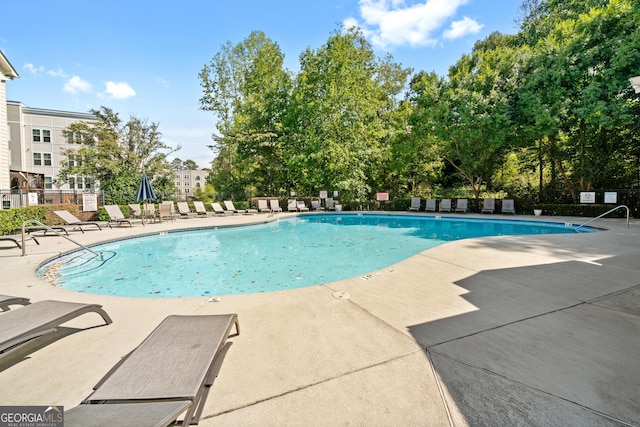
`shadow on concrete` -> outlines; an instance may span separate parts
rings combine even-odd
[[[640,257],[634,253],[587,262],[568,261],[549,264],[481,271],[454,283],[469,291],[460,296],[478,309],[463,314],[411,326],[408,330],[418,342],[425,347],[438,379],[454,425],[640,425],[640,371],[637,363],[640,346]]]

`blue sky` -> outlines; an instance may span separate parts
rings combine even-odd
[[[172,156],[196,161],[200,167],[208,167],[214,155],[208,147],[215,128],[215,117],[198,109],[201,95],[198,73],[228,40],[234,44],[242,41],[254,30],[262,31],[282,48],[287,69],[298,71],[298,56],[307,48],[319,49],[337,28],[356,25],[362,29],[380,57],[390,52],[396,62],[419,71],[434,71],[442,76],[465,53],[469,53],[476,42],[494,31],[510,34],[517,32],[515,21],[519,15],[520,0],[242,0],[226,1],[196,0],[144,2],[137,0],[99,2],[88,0],[27,0],[5,2],[1,8],[0,48],[19,74],[20,78],[7,82],[7,98],[35,108],[85,112],[102,105],[113,108],[125,122],[131,115],[158,123],[165,142],[172,146],[183,146]]]

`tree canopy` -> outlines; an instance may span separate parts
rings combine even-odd
[[[172,195],[175,189],[172,178],[173,172],[165,156],[173,150],[161,140],[162,136],[158,129],[158,124],[132,116],[127,122],[123,122],[117,113],[104,106],[97,110],[90,110],[98,119],[94,122],[77,122],[70,125],[64,132],[70,141],[80,137],[78,148],[71,148],[66,151],[67,160],[62,162],[62,168],[57,180],[65,183],[71,175],[91,177],[99,182],[101,189],[105,191],[105,201],[112,203],[127,203],[134,200],[142,171],[159,184],[153,188],[161,197],[163,194]]]
[[[394,196],[431,195],[449,188],[479,197],[484,193],[500,191],[514,196],[527,195],[545,196],[545,188],[566,191],[575,200],[579,191],[601,188],[640,188],[639,99],[627,81],[640,73],[640,5],[632,0],[523,0],[519,32],[512,35],[494,33],[477,42],[471,52],[462,56],[444,76],[404,68],[389,56],[378,58],[362,33],[356,29],[334,31],[319,49],[308,48],[299,55],[300,69],[296,74],[284,69],[284,57],[277,44],[257,30],[239,44],[226,43],[199,75],[203,93],[200,107],[215,114],[217,131],[212,146],[216,155],[209,179],[218,193],[244,198],[256,195],[316,194],[321,190],[338,190],[346,201],[364,201],[378,191],[390,191]]]

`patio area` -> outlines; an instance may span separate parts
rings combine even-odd
[[[34,301],[46,299],[99,303],[114,321],[112,325],[83,329],[100,323],[95,316],[84,315],[45,339],[41,338],[13,356],[0,361],[0,405],[61,405],[68,409],[79,404],[113,365],[143,340],[168,314],[202,314],[237,313],[241,326],[206,403],[200,426],[374,426],[625,425],[640,426],[640,221],[632,220],[630,228],[621,219],[600,219],[591,225],[607,229],[593,233],[478,238],[446,243],[376,272],[365,280],[361,277],[290,291],[220,297],[217,303],[206,297],[172,298],[129,298],[77,293],[51,286],[35,276],[35,268],[46,259],[75,248],[72,243],[56,235],[39,238],[40,246],[27,241],[27,257],[17,248],[0,250],[0,266],[3,276],[0,293],[26,297]],[[269,217],[265,214],[183,219],[171,222],[71,233],[71,238],[83,244],[179,228],[252,223],[287,217],[287,213]],[[512,219],[583,223],[583,218],[508,216]]]

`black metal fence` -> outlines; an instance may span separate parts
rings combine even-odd
[[[102,191],[53,190],[32,189],[27,192],[23,190],[11,191],[0,191],[0,209],[7,209],[38,205],[57,204],[75,204],[82,208],[86,204],[91,203],[100,206],[104,204],[104,199]]]

